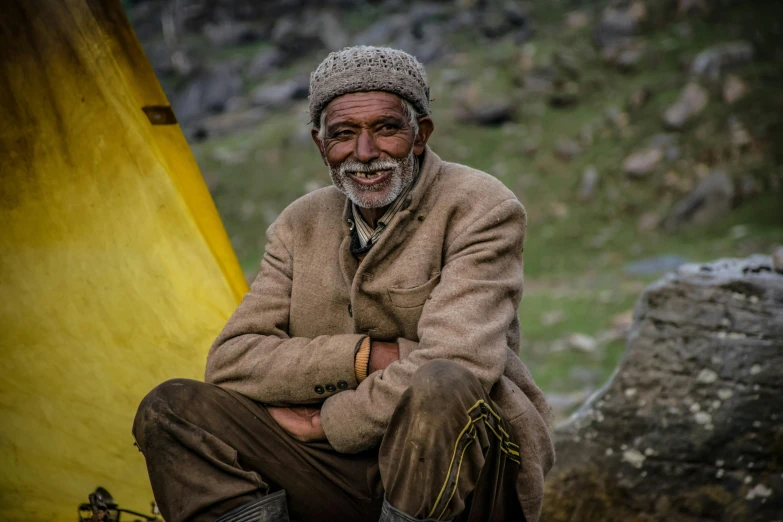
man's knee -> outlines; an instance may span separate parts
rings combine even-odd
[[[469,402],[477,400],[482,393],[481,386],[478,380],[468,369],[456,362],[444,359],[437,359],[424,364],[414,373],[409,385],[408,394],[416,407],[432,411],[446,413],[452,406],[462,408]]]
[[[197,395],[200,387],[206,386],[202,382],[186,379],[171,379],[158,385],[146,395],[139,405],[133,425],[133,434],[139,445],[142,445],[148,433],[155,432],[169,423],[173,416],[185,413]]]

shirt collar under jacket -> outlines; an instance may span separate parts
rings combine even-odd
[[[351,205],[354,224],[359,241],[362,250],[367,250],[375,243],[385,230],[387,226],[398,212],[403,208],[408,195],[415,185],[418,178],[419,168],[419,163],[418,158],[415,158],[414,165],[414,176],[412,181],[405,189],[395,200],[377,222],[377,226],[374,230],[362,217],[358,207],[353,202]]]

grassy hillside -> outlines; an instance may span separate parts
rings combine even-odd
[[[749,10],[729,1],[727,10],[677,17],[670,2],[650,3],[638,37],[644,44],[644,58],[628,72],[606,64],[594,46],[593,34],[604,3],[592,3],[577,12],[588,22],[581,27],[572,8],[585,2],[533,2],[528,13],[535,31],[524,45],[507,38],[482,43],[472,37],[448,36],[449,55],[429,67],[436,130],[430,144],[442,158],[482,169],[498,177],[521,198],[529,213],[529,233],[526,246],[526,288],[520,311],[523,335],[521,356],[546,392],[566,408],[604,382],[624,350],[623,330],[639,292],[665,269],[665,258],[661,268],[631,271],[628,264],[662,256],[698,261],[770,251],[783,241],[781,168],[774,155],[780,126],[776,122],[783,107],[783,86],[776,51],[763,48],[780,29],[764,9]],[[248,278],[253,278],[263,251],[265,229],[291,200],[330,182],[310,137],[304,101],[273,111],[255,128],[191,144]],[[749,94],[731,105],[721,100],[721,83],[705,86],[711,95],[707,107],[681,130],[662,138],[661,114],[679,95],[686,82],[686,65],[697,53],[715,43],[750,37],[757,49],[753,61],[734,72],[747,86]],[[756,187],[735,200],[736,207],[705,224],[686,226],[672,233],[658,226],[672,206],[715,169],[726,169],[739,185]],[[673,150],[648,174],[632,179],[622,169],[625,156],[648,145],[651,139],[669,139]],[[564,107],[553,106],[546,95],[536,95],[521,86],[535,71],[552,69],[567,78],[564,88],[576,101]],[[510,105],[514,120],[497,127],[463,123],[458,117],[460,106],[478,107],[500,101]],[[316,52],[264,78],[270,84],[310,71],[324,54]],[[207,60],[220,61],[242,53],[250,56],[268,44],[260,43],[229,50],[201,50]],[[345,27],[357,31],[375,14],[372,7],[345,16]],[[595,189],[588,198],[579,194],[588,168],[598,174]]]

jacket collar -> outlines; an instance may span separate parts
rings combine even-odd
[[[366,254],[361,263],[352,252],[351,246],[354,233],[351,229],[352,218],[351,203],[346,196],[343,212],[343,224],[344,236],[340,247],[339,262],[347,286],[354,292],[356,276],[364,272],[367,266],[376,263],[375,259],[382,259],[405,240],[407,234],[413,232],[406,228],[417,221],[409,219],[419,207],[432,186],[442,167],[442,160],[427,146],[419,158],[420,164],[420,169],[416,184],[408,195],[407,200],[400,211],[396,214],[379,240]]]

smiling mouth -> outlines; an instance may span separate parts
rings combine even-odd
[[[369,185],[378,183],[386,179],[391,174],[392,170],[391,169],[387,170],[382,170],[370,172],[351,172],[350,176],[358,182],[365,185]]]

